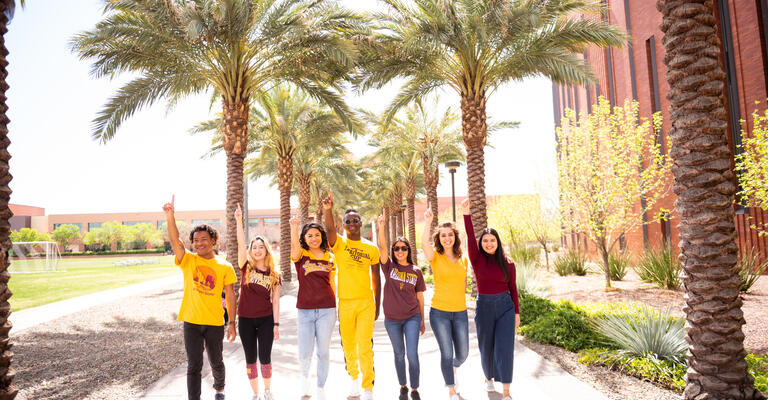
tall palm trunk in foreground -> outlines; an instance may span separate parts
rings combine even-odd
[[[227,178],[225,247],[228,261],[233,265],[237,265],[237,236],[234,213],[238,205],[242,203],[244,192],[244,162],[248,139],[249,98],[231,105],[223,99],[223,107],[222,117],[223,123],[222,144],[226,154]]]
[[[485,190],[484,148],[486,143],[487,129],[485,95],[484,93],[476,97],[462,96],[461,100],[462,120],[462,134],[467,152],[468,196],[470,200],[472,218],[476,236],[479,237],[480,233],[487,225],[487,208]]]
[[[673,172],[675,177],[676,209],[680,217],[680,244],[686,304],[687,340],[689,344],[687,382],[684,394],[685,399],[765,399],[754,387],[753,377],[747,372],[742,326],[745,322],[741,308],[742,302],[739,296],[740,278],[737,271],[738,249],[735,243],[734,210],[734,176],[730,166],[733,157],[726,140],[726,112],[722,98],[725,76],[719,60],[720,46],[712,0],[661,0],[656,4],[663,14],[662,31],[666,34],[663,41],[666,51],[664,62],[668,68],[667,77],[671,89],[667,97],[671,104],[670,155],[674,161]]]
[[[12,215],[8,205],[11,192],[9,184],[12,178],[9,172],[9,163],[10,155],[7,149],[10,143],[8,136],[8,126],[9,120],[6,115],[8,109],[5,94],[8,88],[6,81],[8,63],[6,59],[8,52],[3,39],[15,4],[13,0],[2,0],[0,4],[0,400],[9,400],[15,398],[17,390],[13,383],[15,372],[11,366],[14,354],[11,350],[12,343],[8,335],[12,325],[9,319],[11,308],[8,301],[12,294],[8,287],[10,262],[8,258],[8,252],[11,247],[10,236],[10,224],[9,220]]]

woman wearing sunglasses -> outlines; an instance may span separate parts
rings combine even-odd
[[[322,226],[313,222],[305,224],[299,235],[298,228],[298,218],[294,216],[290,219],[291,237],[291,259],[295,265],[299,286],[297,297],[298,321],[297,331],[299,366],[302,377],[301,384],[301,394],[309,397],[311,384],[309,378],[313,347],[316,346],[317,360],[317,400],[325,400],[324,386],[329,372],[329,350],[331,338],[336,321],[336,308],[334,278],[336,271],[335,261],[331,254],[326,232]]]
[[[424,313],[424,300],[423,293],[426,289],[422,272],[418,267],[413,265],[410,244],[404,237],[398,237],[388,253],[386,246],[386,236],[384,215],[378,217],[377,230],[377,237],[382,271],[385,279],[383,303],[386,329],[393,347],[395,367],[400,387],[399,400],[408,400],[408,391],[405,368],[405,356],[407,352],[411,389],[411,400],[421,400],[418,390],[420,369],[418,354],[418,348],[419,336],[425,332]]]
[[[463,364],[468,355],[468,316],[466,306],[466,286],[468,261],[463,255],[458,231],[452,222],[445,222],[439,225],[430,241],[430,228],[433,217],[432,211],[428,208],[424,214],[425,219],[424,232],[422,236],[422,248],[434,271],[434,290],[429,317],[431,326],[437,340],[441,356],[441,369],[445,383],[449,391],[450,400],[459,400],[455,378],[457,368]]]
[[[475,321],[482,366],[486,381],[486,390],[490,392],[495,391],[494,380],[503,383],[503,400],[511,400],[510,387],[512,379],[514,356],[514,342],[515,332],[520,323],[520,312],[516,282],[516,272],[514,263],[505,257],[502,245],[497,231],[491,228],[486,228],[482,231],[479,240],[475,240],[475,235],[471,216],[469,212],[469,198],[461,203],[468,240],[468,252],[477,283],[478,292]]]

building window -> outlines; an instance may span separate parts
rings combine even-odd
[[[731,131],[733,142],[734,154],[739,155],[743,150],[741,147],[741,120],[739,95],[733,44],[729,6],[727,0],[718,0],[717,4],[719,11],[721,23],[721,35],[724,60],[725,64],[727,95],[729,110]]]
[[[89,231],[94,229],[99,228],[102,226],[102,222],[96,222],[92,223],[88,223],[88,229]]]
[[[148,221],[124,221],[122,224],[126,226],[133,226],[139,224],[152,224]]]
[[[59,223],[53,225],[54,230],[63,225],[72,225],[76,226],[80,229],[81,233],[83,229],[83,224],[81,223]]]
[[[192,222],[193,225],[204,225],[202,224],[214,226],[215,225],[220,225],[221,221],[218,219],[193,219]]]
[[[264,223],[264,226],[268,226],[272,225],[272,226],[276,225],[280,225],[280,218],[278,217],[274,217],[270,218],[265,218],[263,219]]]
[[[257,218],[250,218],[248,221],[248,226],[251,228],[258,227],[259,225],[259,219]]]
[[[646,47],[650,92],[652,111],[654,113],[661,111],[659,85],[657,63],[657,58],[655,44],[655,38],[652,34],[646,41]],[[657,139],[660,149],[660,151],[663,155],[666,151],[664,144],[664,135],[663,130],[660,130]]]

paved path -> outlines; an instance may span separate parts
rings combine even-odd
[[[516,400],[529,399],[541,400],[568,399],[601,400],[605,398],[602,394],[517,342],[516,348],[512,395]],[[295,288],[281,297],[281,335],[273,348],[273,369],[272,390],[277,400],[292,399],[312,400],[300,395],[300,374],[297,367],[296,308]],[[394,367],[392,349],[384,327],[383,316],[376,322],[374,334],[374,346],[376,377],[374,399],[397,399],[399,388]],[[421,371],[421,382],[420,393],[424,400],[448,398],[439,366],[439,351],[428,321],[426,332],[421,338],[419,348]],[[473,320],[474,313],[470,309],[470,351],[468,360],[460,369],[460,388],[462,400],[501,400],[501,384],[496,385],[497,392],[485,392]],[[228,399],[246,400],[251,398],[252,393],[245,374],[245,361],[239,337],[234,343],[225,343],[224,352],[227,374],[226,394]],[[345,371],[339,336],[335,332],[331,346],[331,366],[326,388],[327,400],[346,400],[350,381]],[[141,399],[157,400],[186,399],[186,365],[180,365],[145,391]],[[212,378],[207,360],[203,371],[203,399],[213,399]],[[315,371],[314,362],[311,370]]]

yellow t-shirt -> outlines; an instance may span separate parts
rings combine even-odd
[[[237,280],[232,265],[218,255],[210,259],[206,259],[190,252],[186,252],[180,264],[174,256],[175,263],[179,265],[184,275],[184,293],[179,313],[178,320],[200,325],[206,325],[219,326],[224,324],[224,312],[221,295],[224,286],[234,284]]]
[[[465,295],[468,263],[465,256],[460,257],[455,264],[444,255],[435,251],[433,260],[430,263],[432,267],[434,275],[434,293],[432,299],[432,307],[439,310],[449,312],[458,312],[466,310],[466,297]]]
[[[379,252],[377,247],[370,242],[364,239],[357,241],[342,237],[337,234],[335,243],[332,249],[334,254],[338,271],[338,299],[347,299],[372,298],[373,294],[370,269],[371,265],[379,264]]]

